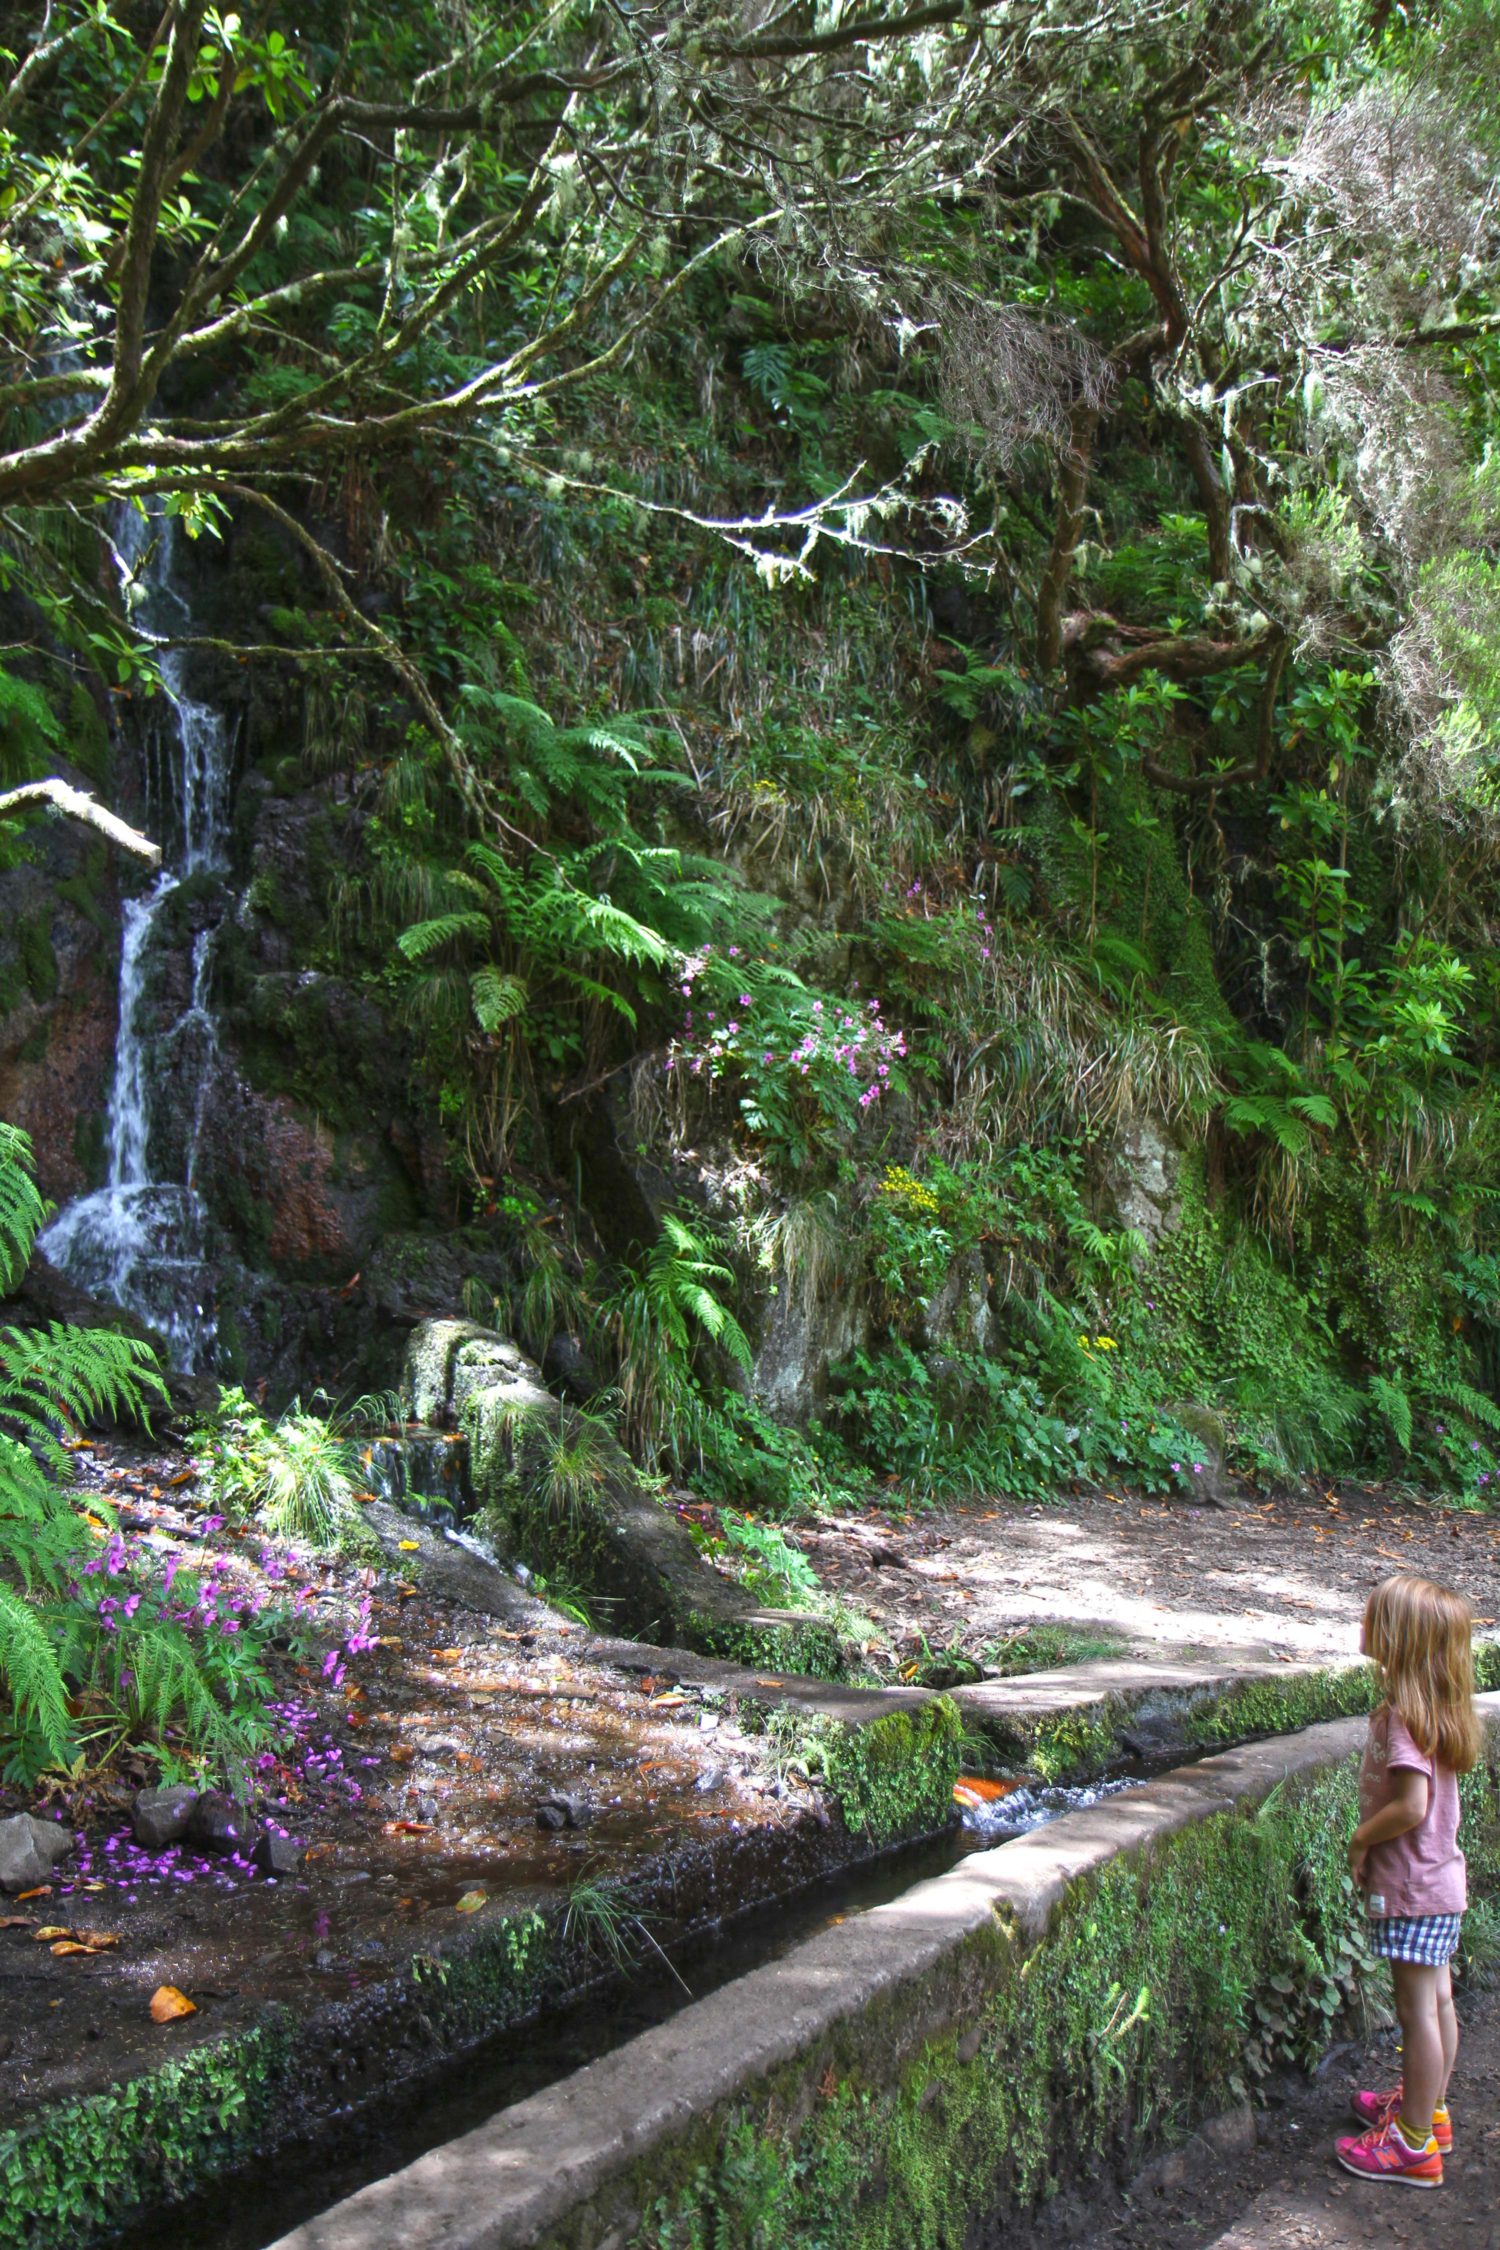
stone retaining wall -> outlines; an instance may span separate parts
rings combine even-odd
[[[1003,2240],[1006,2217],[1106,2168],[1126,2172],[1205,2113],[1253,2093],[1257,2072],[1280,2061],[1314,2060],[1370,1970],[1344,1862],[1363,1724],[1347,1720],[1211,1758],[965,1862],[886,1905],[828,1931],[283,2238],[276,2250],[386,2250],[417,2242],[457,2250],[743,2250],[969,2250]],[[1500,1893],[1500,1696],[1486,1696],[1487,1760],[1466,1785],[1466,1839],[1476,1897]]]

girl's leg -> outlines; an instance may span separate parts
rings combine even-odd
[[[1448,2066],[1440,2017],[1438,1990],[1439,1970],[1402,1962],[1392,1962],[1396,2006],[1403,2037],[1404,2089],[1400,2115],[1404,2127],[1412,2128],[1409,2138],[1429,2134],[1434,2113],[1442,2097]]]
[[[1439,2106],[1446,2103],[1448,2083],[1454,2067],[1459,2043],[1459,2030],[1452,1990],[1451,1968],[1445,1966],[1437,1972],[1437,2009],[1444,2064]]]

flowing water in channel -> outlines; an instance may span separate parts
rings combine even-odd
[[[131,1309],[164,1338],[175,1366],[191,1373],[211,1355],[214,1330],[205,1208],[195,1186],[197,1159],[219,1047],[209,1000],[214,939],[223,908],[192,934],[169,904],[187,879],[221,876],[227,865],[232,761],[224,715],[188,694],[185,651],[170,644],[190,635],[193,618],[178,579],[178,532],[173,518],[124,510],[118,526],[115,562],[126,606],[138,634],[156,647],[162,721],[148,778],[150,816],[164,844],[164,866],[149,891],[124,905],[115,1060],[107,1112],[105,1185],[63,1208],[39,1240],[43,1253],[81,1288]],[[160,992],[186,985],[185,1005],[163,1022]]]

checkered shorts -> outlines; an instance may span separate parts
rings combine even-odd
[[[1462,1921],[1462,1914],[1441,1914],[1421,1917],[1372,1917],[1367,1924],[1371,1950],[1378,1957],[1409,1964],[1438,1968],[1448,1966],[1458,1950]]]

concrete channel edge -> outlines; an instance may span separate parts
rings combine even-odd
[[[1213,1756],[965,1861],[850,1922],[832,1927],[577,2072],[283,2236],[273,2250],[391,2250],[414,2243],[449,2250],[522,2250],[567,2239],[622,2250],[640,2213],[619,2215],[619,2188],[645,2163],[662,2160],[715,2113],[725,2113],[867,2010],[895,2005],[905,2030],[890,2067],[899,2069],[916,2044],[973,2005],[973,1941],[1001,1925],[1012,1938],[1000,1974],[1041,1943],[1069,1890],[1121,1856],[1144,1851],[1213,1816],[1262,1803],[1281,1785],[1343,1766],[1361,1745],[1363,1724],[1341,1720]],[[1500,1693],[1481,1698],[1492,1757],[1500,1751]]]

